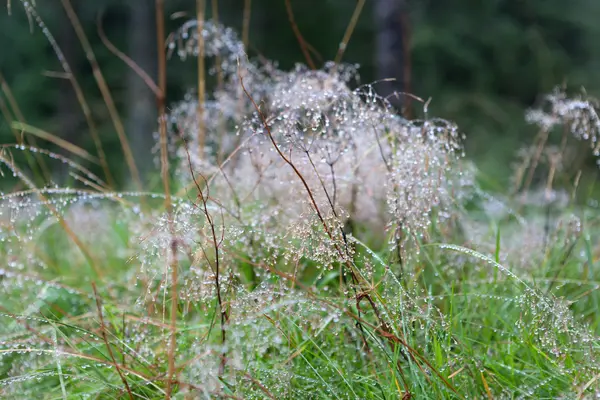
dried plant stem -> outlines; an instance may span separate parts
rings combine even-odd
[[[305,150],[305,154],[308,159],[311,166],[312,166],[313,170],[319,181],[327,199],[330,206],[333,214],[337,219],[338,217],[335,206],[335,200],[331,197],[327,188],[324,181],[319,173],[317,168],[312,159],[308,150]],[[333,184],[335,190],[335,178],[333,175]],[[333,173],[333,164],[330,164],[331,170]],[[342,229],[342,234],[344,233]]]
[[[524,192],[527,192],[532,184],[534,175],[543,152],[543,150],[549,137],[549,130],[542,130],[539,135],[539,142],[537,146],[534,154],[532,157],[531,162],[529,166],[529,171],[523,188]]]
[[[248,49],[249,43],[250,24],[251,16],[251,0],[244,0],[243,20],[242,27],[242,42],[245,49]]]
[[[204,118],[205,110],[204,111],[205,103],[205,60],[204,56],[205,50],[204,36],[203,35],[205,15],[205,0],[196,0],[197,25],[198,57],[197,71],[198,87],[198,105],[197,109],[198,127],[198,154],[202,159],[204,155],[206,130]]]
[[[132,392],[127,380],[123,374],[119,365],[115,358],[106,333],[106,329],[103,316],[101,300],[99,296],[98,296],[96,284],[92,282],[92,285],[101,326],[101,334],[111,360],[125,387],[130,399],[134,399]]]
[[[218,142],[217,157],[217,164],[221,164],[223,160],[224,154],[223,144],[226,133],[226,128],[225,119],[221,111],[219,114]],[[217,90],[221,92],[224,88],[224,76],[222,66],[222,57],[218,52],[215,56],[217,83]],[[219,25],[219,13],[218,0],[211,0],[212,14],[212,20],[215,25]],[[219,29],[217,33],[217,40],[220,40],[221,33]]]
[[[252,377],[247,371],[244,375],[255,385],[270,399],[274,400],[277,398],[270,392],[269,392],[267,388],[259,382],[256,378]]]
[[[346,29],[345,33],[341,42],[340,43],[335,59],[335,63],[338,64],[340,63],[343,57],[345,51],[358,21],[366,0],[358,0],[357,4],[354,11],[350,21]]]
[[[67,235],[75,244],[78,247],[97,276],[101,279],[103,275],[96,261],[89,250],[77,236],[64,219],[62,215],[58,211],[44,195],[22,171],[16,166],[12,160],[6,159],[0,152],[0,162],[5,164],[27,187],[39,197],[42,203],[47,207],[50,212],[56,219]]]
[[[166,107],[166,62],[165,45],[164,0],[155,0],[158,58],[158,80],[159,94],[157,98],[157,104],[159,119],[160,151],[161,157],[161,172],[165,197],[164,206],[167,214],[170,234],[169,259],[168,265],[171,275],[171,305],[169,331],[170,330],[168,349],[168,368],[166,382],[166,399],[171,399],[174,384],[176,377],[175,359],[177,335],[178,287],[177,241],[175,235],[175,231],[172,212],[172,203],[170,189],[169,162],[167,144]]]
[[[120,59],[140,77],[144,82],[152,91],[157,97],[160,96],[160,90],[157,85],[154,81],[137,63],[124,53],[117,48],[108,38],[105,33],[102,26],[102,16],[103,15],[99,14],[97,20],[97,28],[98,34],[101,40],[108,50]]]
[[[289,21],[291,25],[293,31],[298,41],[301,48],[303,54],[309,67],[314,70],[316,69],[316,66],[312,59],[308,46],[299,29],[295,20],[291,3],[291,0],[285,0],[285,4],[288,16]]]
[[[98,133],[96,125],[93,119],[91,109],[84,95],[83,91],[61,49],[48,28],[35,9],[29,4],[26,8],[27,13],[32,16],[43,30],[49,43],[53,49],[65,73],[75,92],[77,100],[80,105],[88,126],[100,160],[104,172],[109,185],[114,186],[114,180],[108,166]]]
[[[80,147],[49,132],[43,130],[24,123],[16,122],[13,123],[13,127],[18,129],[22,132],[25,132],[35,136],[52,143],[64,150],[69,152],[95,164],[99,164],[99,159],[89,153]]]
[[[18,121],[25,124],[25,118],[14,96],[10,87],[4,77],[0,71],[0,87],[5,95]]]
[[[0,71],[0,87],[6,98],[15,116],[20,123],[26,123],[25,118],[14,96],[10,87]],[[40,168],[42,174],[47,181],[51,181],[51,173],[46,163],[41,154],[35,153],[34,156]],[[13,119],[9,109],[0,97],[0,108],[10,126],[11,122],[12,124]],[[24,138],[11,126],[18,144],[23,144]],[[38,147],[34,138],[27,138],[27,142],[34,147]],[[33,161],[28,153],[28,162],[32,168],[32,170],[35,170]]]
[[[243,82],[243,78],[240,71],[238,74],[240,80],[240,84],[244,93],[251,102],[259,116],[263,126],[266,130],[269,139],[278,154],[285,163],[290,166],[295,174],[301,181],[308,194],[311,203],[314,208],[316,213],[326,232],[331,239],[333,239],[333,235],[331,233],[317,204],[311,189],[303,176],[292,161],[283,153],[273,137],[271,130],[266,117],[254,99],[247,90]]]
[[[545,197],[546,195],[546,200],[550,200],[553,184],[556,173],[558,161],[556,159],[552,158],[551,157],[549,164],[550,164],[549,169],[546,186],[546,190]]]
[[[3,116],[14,135],[16,140],[17,146],[21,146],[22,141],[22,136],[19,131],[15,127],[15,122],[11,113],[9,109],[2,96],[0,94],[0,112]],[[39,173],[36,162],[31,155],[30,152],[26,152],[25,155],[27,159],[29,165],[34,174],[38,177]],[[34,153],[37,159],[43,161],[40,154]],[[45,179],[48,181],[51,177],[45,174]]]
[[[124,127],[107,83],[101,71],[92,48],[89,42],[81,24],[69,0],[61,0],[64,8],[80,42],[90,65],[97,84],[107,108],[114,127],[116,131],[129,169],[133,180],[138,189],[142,190],[143,187],[140,175],[136,165],[134,157],[126,135]]]
[[[140,191],[143,187],[139,172],[135,163],[134,157],[126,135],[125,130],[111,93],[97,61],[94,53],[81,24],[69,0],[61,0],[63,6],[81,44],[84,50],[86,57],[92,68],[92,72],[107,108],[114,127],[116,131],[129,169],[133,180]]]
[[[18,131],[14,128],[13,119],[13,118],[9,109],[2,96],[0,96],[0,111],[8,124],[15,137],[16,142],[19,144],[22,142]]]
[[[201,201],[202,205],[202,212],[205,216],[211,231],[211,238],[215,253],[214,262],[211,263],[208,255],[202,246],[201,248],[207,261],[212,268],[215,275],[215,285],[220,316],[221,342],[224,346],[226,342],[226,328],[229,318],[229,313],[225,307],[222,295],[220,278],[221,274],[220,257],[220,247],[224,239],[224,229],[222,229],[220,238],[217,237],[216,228],[213,216],[208,212],[209,188],[209,182],[200,172],[199,176],[204,180],[206,191],[205,195],[203,189],[196,177],[196,174],[193,169],[190,153],[185,140],[184,143],[188,159],[188,164],[192,178],[198,192],[198,197]],[[219,376],[223,376],[227,362],[226,355],[224,351],[221,355],[221,361],[219,369]]]

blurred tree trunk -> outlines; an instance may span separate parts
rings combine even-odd
[[[66,79],[60,79],[55,121],[57,122],[57,134],[63,139],[78,146],[85,146],[84,139],[88,128],[84,126],[84,115],[77,99],[75,91],[70,80]],[[83,57],[82,53],[79,49],[79,44],[73,28],[65,12],[61,10],[57,14],[57,21],[56,26],[59,27],[57,33],[56,38],[66,60],[75,76],[78,77],[78,73]],[[59,184],[63,184],[68,177],[69,167],[65,164],[60,164],[53,173],[53,177]],[[76,1],[73,6],[77,13],[78,4]],[[58,150],[59,153],[65,153],[61,150]]]
[[[387,97],[394,107],[405,115],[410,117],[410,98],[399,94],[394,96],[394,93],[405,92],[410,92],[411,71],[409,45],[409,26],[407,0],[376,0],[375,2],[376,56],[377,79],[394,79],[376,84],[377,92],[382,96]]]
[[[127,121],[127,132],[142,179],[147,182],[149,173],[152,169],[153,158],[151,152],[154,142],[153,133],[157,128],[157,117],[155,95],[141,78],[133,70],[129,70],[127,82],[127,90],[126,99],[128,120]],[[157,61],[154,4],[154,0],[129,0],[130,16],[128,31],[128,54],[152,79],[156,79],[157,71]]]

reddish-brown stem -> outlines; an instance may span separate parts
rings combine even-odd
[[[291,3],[291,0],[285,0],[285,3],[288,16],[292,29],[298,41],[301,48],[303,54],[309,67],[314,70],[316,69],[316,65],[313,61],[309,51],[308,46],[299,29],[295,20]]]
[[[243,22],[242,27],[243,25],[242,32],[242,40],[245,49],[248,49],[249,41],[250,24],[251,12],[251,0],[244,0]]]
[[[102,26],[102,16],[103,15],[99,14],[97,20],[97,28],[98,34],[101,40],[108,50],[120,59],[140,77],[148,87],[152,90],[156,97],[160,97],[160,90],[154,81],[137,63],[124,53],[117,48],[107,37]]]
[[[123,374],[120,367],[115,358],[106,333],[106,329],[103,316],[101,300],[97,292],[96,284],[92,281],[92,285],[101,326],[101,334],[111,360],[125,387],[130,399],[134,399],[133,395],[127,380]]]
[[[0,95],[0,108],[7,122],[13,131],[15,135],[16,142],[22,145],[25,138],[23,138],[23,131],[19,136],[19,132],[12,126],[13,119],[8,106],[12,109],[17,121],[23,124],[27,122],[13,94],[11,89],[0,71],[0,88],[6,97],[8,104],[4,104]],[[47,181],[51,181],[51,174],[42,155],[36,152],[34,153],[34,157],[40,168],[42,174]],[[32,147],[38,147],[34,138],[28,137],[26,140]],[[34,164],[29,154],[27,156],[30,165],[34,170]]]
[[[202,211],[205,216],[210,227],[213,245],[215,252],[215,260],[213,265],[213,270],[215,274],[215,282],[218,306],[219,306],[220,318],[221,339],[223,346],[226,341],[226,326],[228,322],[229,316],[224,304],[221,292],[220,275],[220,246],[223,240],[223,236],[218,240],[214,220],[208,209],[208,202],[209,198],[208,187],[209,187],[207,179],[200,173],[200,177],[204,180],[207,193],[205,195],[201,186],[197,179],[193,169],[189,150],[187,146],[187,142],[183,140],[187,155],[190,172],[194,183],[198,191],[198,196],[202,203]],[[219,371],[219,375],[223,375],[227,360],[224,352],[221,358]],[[211,264],[209,259],[203,249],[205,255],[208,263]],[[224,234],[223,229],[222,234]]]
[[[222,163],[224,150],[223,148],[226,131],[225,120],[223,113],[219,113],[218,145],[217,156],[217,164],[219,165]],[[215,63],[217,79],[217,90],[222,91],[224,87],[224,76],[222,66],[222,58],[220,54],[215,54]],[[218,0],[211,0],[212,16],[212,20],[215,25],[219,25],[219,13]],[[220,30],[217,33],[217,40],[220,40]]]

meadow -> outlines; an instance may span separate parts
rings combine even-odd
[[[213,21],[191,20],[167,38],[164,55],[198,63],[199,85],[177,104],[164,104],[164,79],[152,84],[162,113],[156,127],[156,172],[163,190],[145,191],[141,184],[128,192],[114,189],[103,175],[92,172],[84,163],[107,164],[111,155],[93,154],[46,132],[15,120],[16,142],[1,145],[0,173],[19,182],[18,189],[0,195],[0,397],[14,399],[200,399],[209,398],[262,399],[585,399],[600,398],[600,261],[598,201],[594,199],[593,171],[568,168],[581,153],[598,155],[600,130],[597,101],[585,93],[558,88],[522,116],[531,124],[531,146],[519,152],[510,186],[500,193],[482,189],[480,173],[463,150],[464,132],[451,121],[428,113],[429,101],[410,94],[419,118],[406,119],[376,92],[378,83],[361,83],[357,66],[332,62],[317,70],[303,65],[283,71],[272,61],[248,58],[237,33]],[[47,167],[68,170],[68,185],[37,184]],[[45,26],[30,3],[22,3],[42,31]],[[49,141],[59,150],[50,151],[30,140]],[[205,72],[218,82],[209,90],[203,81]]]

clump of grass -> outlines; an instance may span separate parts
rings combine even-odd
[[[161,118],[162,159],[176,164],[176,193],[117,192],[75,161],[33,147],[4,146],[0,158],[3,173],[13,173],[28,186],[28,190],[1,195],[0,226],[0,285],[4,294],[0,312],[0,395],[11,398],[248,398],[563,398],[598,396],[599,390],[598,323],[597,216],[567,197],[564,204],[551,203],[548,184],[543,188],[546,201],[540,208],[528,186],[528,197],[496,198],[480,190],[462,157],[461,134],[453,123],[429,116],[424,101],[422,119],[405,120],[376,94],[376,85],[360,85],[357,67],[332,63],[314,71],[303,66],[284,72],[271,63],[248,60],[234,32],[208,20],[200,30],[193,20],[172,35],[165,49],[183,57],[214,56],[211,73],[220,74],[221,84],[205,97],[192,93]],[[15,162],[13,154],[34,151],[52,163],[66,163],[75,178],[73,187],[35,186],[29,178],[30,169]]]

